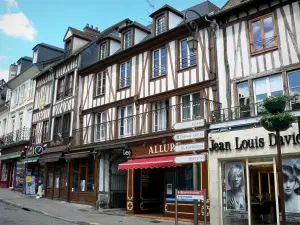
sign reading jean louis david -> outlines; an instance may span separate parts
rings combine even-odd
[[[263,127],[256,127],[256,128],[236,130],[232,131],[212,133],[209,142],[209,150],[210,154],[215,153],[213,154],[222,153],[235,154],[247,152],[251,151],[255,154],[261,152],[268,153],[270,150],[269,154],[276,152],[276,134],[271,132],[266,131]],[[282,153],[299,153],[300,141],[300,136],[297,124],[293,124],[291,128],[286,131],[280,133],[280,139],[282,147]]]

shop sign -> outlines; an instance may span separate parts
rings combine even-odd
[[[154,154],[163,153],[173,152],[174,150],[175,144],[173,143],[170,143],[166,144],[162,144],[158,145],[150,146],[148,151],[148,155]]]
[[[225,211],[224,212],[224,216],[225,218],[238,219],[248,219],[248,211],[244,211],[232,210],[227,210]]]
[[[202,155],[204,154],[200,155],[196,155],[182,156],[178,156],[174,158],[174,162],[177,164],[195,163],[198,162],[205,162],[206,160],[206,155]]]
[[[42,145],[38,145],[33,147],[34,154],[39,156],[40,155],[44,152],[47,146],[46,145],[40,146]]]
[[[131,157],[132,155],[132,150],[130,149],[123,149],[122,152],[123,157],[124,156]]]
[[[199,143],[188,144],[180,145],[176,145],[175,148],[175,152],[179,152],[194,151],[205,150],[205,143],[201,142]]]
[[[212,146],[208,149],[212,152],[215,151],[231,151],[232,149],[239,150],[247,149],[264,148],[265,144],[271,147],[276,146],[276,134],[272,133],[268,133],[268,138],[267,142],[264,138],[255,137],[257,138],[249,139],[242,139],[239,137],[235,137],[235,141],[233,145],[231,142],[215,142],[215,140],[211,140],[210,146]],[[280,136],[280,141],[281,145],[295,145],[300,144],[300,134],[294,134],[290,135],[286,135]]]
[[[174,141],[180,141],[189,140],[205,138],[206,134],[206,131],[196,131],[194,132],[190,132],[178,134],[174,135],[173,138]]]
[[[202,127],[205,125],[205,121],[204,119],[200,119],[198,120],[194,120],[183,122],[177,123],[174,125],[174,129],[176,130],[185,129],[189,129],[193,128]]]
[[[192,191],[178,190],[177,193],[177,199],[180,200],[185,200],[183,201],[190,200],[204,200],[204,191]]]

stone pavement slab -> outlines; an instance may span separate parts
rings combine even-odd
[[[74,223],[79,224],[110,225],[151,225],[155,224],[164,225],[173,225],[175,221],[169,221],[151,218],[144,218],[132,216],[125,216],[123,211],[114,212],[114,210],[100,210],[102,211],[94,210],[91,206],[69,203],[65,202],[46,199],[45,198],[37,199],[35,197],[27,196],[17,192],[12,191],[8,189],[0,188],[0,201],[4,203],[12,205],[20,208],[24,208],[55,218]],[[190,225],[193,223],[185,222],[180,222],[179,225]]]

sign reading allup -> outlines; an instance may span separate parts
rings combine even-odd
[[[178,134],[176,134],[173,136],[173,140],[176,141],[190,140],[197,139],[205,138],[206,134],[206,131],[197,131],[193,132],[190,132]]]
[[[186,144],[182,145],[176,145],[174,149],[176,153],[177,152],[181,152],[192,151],[196,151],[205,150],[206,145],[204,144],[206,143],[201,142],[199,143]]]
[[[205,121],[204,119],[200,119],[198,120],[194,120],[183,122],[177,123],[174,125],[174,129],[178,130],[183,129],[189,129],[193,128],[202,127],[205,125]]]

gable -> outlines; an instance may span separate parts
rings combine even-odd
[[[226,4],[222,7],[222,10],[227,9],[228,9],[241,3],[243,1],[241,0],[228,0]]]
[[[73,34],[69,28],[68,29],[65,35],[64,40],[64,41],[73,35]]]

